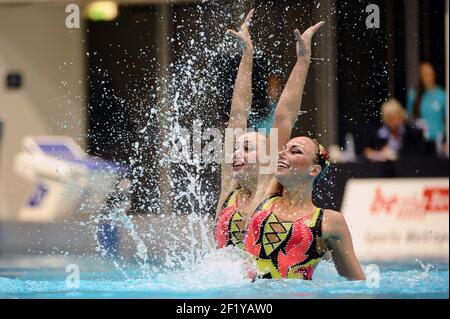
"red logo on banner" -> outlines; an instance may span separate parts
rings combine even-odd
[[[449,208],[449,188],[426,188],[423,195],[426,199],[426,203],[425,210],[428,212],[448,212]]]
[[[385,211],[386,213],[391,214],[392,210],[397,202],[398,200],[396,195],[393,195],[389,197],[384,197],[383,195],[380,187],[376,187],[375,195],[370,208],[372,215],[381,211]]]
[[[417,196],[411,195],[402,197],[398,194],[388,195],[383,194],[381,187],[377,187],[370,208],[371,214],[386,213],[384,214],[395,216],[402,219],[423,218],[428,213],[437,213],[448,212],[449,208],[449,192],[448,188],[435,188],[429,187],[424,189],[423,193]]]

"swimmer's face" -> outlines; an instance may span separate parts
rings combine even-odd
[[[436,75],[435,71],[433,67],[430,63],[422,63],[420,67],[420,76],[422,83],[425,87],[426,88],[431,88],[435,86],[436,80]]]
[[[260,149],[264,149],[265,145],[266,138],[264,135],[253,132],[248,133],[244,134],[237,139],[236,144],[235,150],[233,154],[232,170],[233,178],[237,179],[246,178],[255,178],[258,176],[259,164],[259,159],[258,152]]]
[[[278,156],[277,169],[275,173],[275,178],[284,186],[294,186],[306,180],[312,180],[320,174],[322,168],[317,163],[317,158],[318,146],[310,137],[296,137],[288,142]]]

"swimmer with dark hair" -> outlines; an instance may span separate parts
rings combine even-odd
[[[239,31],[230,30],[226,32],[240,42],[243,52],[234,88],[228,129],[234,129],[233,134],[225,134],[225,146],[234,144],[234,138],[237,138],[233,153],[228,155],[226,146],[221,167],[221,191],[218,204],[214,231],[218,249],[232,245],[244,250],[245,229],[248,213],[255,196],[262,164],[261,153],[266,151],[267,142],[270,138],[262,133],[246,131],[248,116],[252,102],[252,71],[254,48],[249,32],[249,25],[254,12],[253,8],[247,16]],[[283,117],[289,113],[286,108],[288,100],[278,104],[273,125],[278,131],[277,139],[278,145],[284,145],[289,139],[292,127],[284,125],[287,118]],[[299,75],[291,76],[285,89],[296,88],[300,94],[293,103],[298,103],[298,110],[301,104],[301,97],[307,73],[307,68],[297,67],[292,71]],[[232,158],[231,165],[224,160],[228,156]],[[321,27],[317,24],[316,28]]]
[[[311,39],[323,23],[321,22],[301,33],[295,29],[297,61],[275,111],[274,125],[282,135],[280,141],[287,140],[281,145],[276,161],[272,161],[272,174],[260,174],[256,193],[253,204],[254,209],[246,228],[245,248],[256,260],[260,277],[275,279],[291,278],[296,279],[312,280],[314,271],[326,251],[330,251],[338,274],[350,280],[365,280],[365,275],[355,254],[349,229],[343,215],[338,212],[317,207],[312,202],[312,192],[314,183],[325,175],[329,165],[328,152],[317,140],[305,136],[289,139],[300,108],[305,79],[311,60]],[[267,149],[271,141],[267,140]]]

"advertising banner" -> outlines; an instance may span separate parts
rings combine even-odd
[[[449,251],[449,178],[444,178],[414,178],[409,179],[369,179],[351,180],[347,183],[342,208],[351,232],[356,253],[361,260],[380,261],[410,260],[419,259],[442,260],[448,261]]]

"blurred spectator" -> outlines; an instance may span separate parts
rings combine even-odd
[[[380,162],[391,160],[395,160],[406,157],[417,157],[425,155],[424,140],[422,131],[411,126],[407,121],[407,115],[405,110],[399,102],[395,99],[390,99],[381,106],[381,112],[383,125],[370,137],[364,152],[365,157],[370,160]]]
[[[414,121],[416,126],[423,129],[425,138],[428,142],[434,143],[438,146],[444,142],[445,133],[446,103],[446,98],[444,89],[437,85],[436,80],[436,72],[432,64],[428,62],[423,62],[420,66],[420,81],[418,91],[412,89],[408,92],[407,105],[407,109],[412,121]]]

